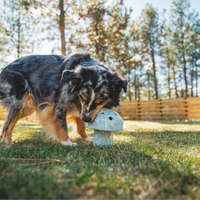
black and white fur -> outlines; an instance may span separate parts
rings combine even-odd
[[[12,143],[12,132],[15,125],[19,119],[31,114],[35,111],[37,111],[45,130],[57,139],[61,143],[65,145],[73,145],[69,138],[67,124],[71,122],[75,123],[77,126],[77,132],[83,137],[88,137],[85,131],[84,122],[89,122],[94,120],[99,110],[104,107],[109,108],[118,106],[120,102],[120,93],[123,88],[125,92],[127,88],[127,81],[122,78],[118,73],[112,72],[112,70],[100,62],[90,57],[89,53],[78,53],[68,56],[46,55],[33,55],[17,59],[4,68],[0,75],[0,102],[7,110],[7,115],[4,124],[1,129],[0,135],[6,143]]]

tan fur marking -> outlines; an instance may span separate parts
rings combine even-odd
[[[81,137],[85,138],[89,137],[88,136],[85,130],[85,124],[81,119],[80,117],[68,116],[67,119],[67,123],[70,124],[75,124],[76,126],[77,132]]]
[[[23,102],[22,108],[18,115],[13,119],[11,119],[11,121],[7,128],[7,130],[5,140],[6,143],[12,143],[12,133],[14,128],[16,124],[19,119],[27,116],[33,113],[36,109],[37,107],[35,102],[33,101],[32,96],[31,94],[25,94],[24,99],[23,97],[24,104]],[[3,137],[4,133],[5,135],[4,124],[1,129],[1,131],[0,135]]]
[[[95,102],[96,104],[100,103],[101,99],[99,98],[100,99],[96,99]]]
[[[90,116],[92,119],[93,120],[94,120],[99,111],[104,105],[101,105],[97,106],[95,110],[91,110]]]
[[[87,108],[87,105],[84,103],[80,101],[81,103],[81,107],[82,107],[81,112],[81,116],[82,118],[83,114]]]
[[[39,110],[36,103],[33,99],[31,94],[26,94],[23,99],[24,101],[23,105],[22,106],[21,114],[20,118],[27,117],[25,116],[31,115],[35,110],[38,114]]]
[[[64,130],[61,126],[60,122],[58,121],[56,113],[54,111],[54,106],[51,104],[47,103],[48,106],[41,111],[39,115],[39,117],[41,121],[44,128],[51,137],[53,137],[60,142],[64,142],[68,141],[69,137],[68,134],[68,130]]]
[[[88,97],[86,95],[82,95],[82,98],[86,101],[88,101]]]
[[[19,115],[18,117],[14,118],[9,125],[7,130],[5,139],[5,143],[12,143],[12,132],[15,126],[15,125],[19,119]]]
[[[75,118],[77,126],[77,132],[81,137],[85,138],[89,137],[88,136],[85,130],[85,123],[79,118]]]

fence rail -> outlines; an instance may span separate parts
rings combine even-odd
[[[139,120],[137,119],[144,120],[182,120],[186,119],[191,120],[191,119],[200,120],[200,98],[198,97],[192,97],[194,98],[190,98],[182,99],[184,98],[174,99],[157,100],[145,101],[139,101],[123,102],[121,105],[121,109],[114,109],[124,118],[134,119]]]
[[[124,119],[146,120],[186,120],[184,119],[192,120],[190,119],[200,120],[200,98],[198,97],[192,97],[194,98],[189,98],[185,99],[181,98],[177,99],[153,100],[149,101],[140,101],[122,102],[121,105],[121,109],[115,109],[115,111],[119,113]],[[6,111],[1,106],[0,108],[0,120],[4,120],[6,115]],[[37,118],[36,114],[31,115],[31,116],[24,118],[24,120],[37,120]]]

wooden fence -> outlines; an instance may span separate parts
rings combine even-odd
[[[153,100],[149,101],[141,101],[123,102],[121,105],[121,109],[114,109],[125,119],[147,120],[182,120],[186,119],[190,120],[194,119],[196,120],[200,120],[200,98],[198,97],[192,97],[194,98],[190,98],[184,99],[183,98],[177,99]]]
[[[192,119],[196,120],[200,120],[200,98],[198,97],[192,97],[194,98],[189,98],[185,99],[181,98],[177,99],[153,100],[149,101],[140,101],[122,102],[121,105],[121,109],[114,109],[125,119],[146,120],[186,120],[184,119],[192,120]],[[1,120],[5,119],[6,112],[1,106],[0,108],[0,118]],[[37,118],[36,113],[32,115],[22,120],[37,120]]]

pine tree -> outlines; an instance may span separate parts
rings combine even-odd
[[[9,53],[9,49],[6,48],[8,43],[9,43],[8,37],[7,36],[5,27],[3,25],[2,17],[0,14],[0,64],[1,62],[0,68],[4,66],[3,65],[6,61],[5,62],[5,57],[9,55],[10,51]]]
[[[139,22],[143,45],[144,50],[150,55],[151,59],[153,72],[154,84],[155,98],[157,99],[159,98],[158,89],[157,77],[156,72],[157,72],[156,67],[156,55],[158,55],[159,45],[160,41],[159,40],[159,34],[160,30],[159,23],[158,11],[151,6],[153,5],[147,4],[145,8],[146,9],[143,9]]]
[[[151,97],[149,96],[150,92],[150,87],[149,87],[148,86],[147,96],[146,94],[146,87],[146,83],[150,86],[150,73],[148,73],[149,71],[145,69],[146,61],[146,60],[148,57],[146,53],[145,48],[143,48],[143,41],[140,32],[140,27],[139,23],[136,22],[138,21],[133,21],[130,26],[129,32],[130,30],[130,36],[131,42],[129,41],[130,48],[130,52],[132,56],[131,61],[133,62],[131,63],[134,76],[133,77],[133,81],[132,85],[134,89],[134,100],[140,100],[142,95],[144,98],[145,94],[150,100]],[[146,78],[147,75],[147,80]]]
[[[200,27],[199,14],[194,11],[190,14],[189,21],[189,31],[188,35],[189,39],[189,43],[188,47],[187,54],[189,58],[188,60],[190,67],[190,74],[191,92],[191,97],[195,96],[194,95],[194,79],[196,79],[196,96],[198,96],[198,68],[199,66],[198,61],[200,58],[200,50],[199,52],[200,46]]]
[[[178,94],[176,78],[176,67],[177,69],[176,62],[176,53],[174,50],[174,47],[172,35],[172,31],[170,25],[171,24],[167,24],[167,18],[164,16],[165,12],[164,10],[163,14],[163,18],[161,22],[161,37],[162,37],[161,41],[160,50],[160,55],[162,59],[161,65],[162,67],[163,76],[164,74],[166,79],[166,84],[168,88],[168,91],[167,96],[170,98],[176,96],[176,98],[178,98]],[[174,84],[175,95],[173,93],[173,86]]]
[[[189,96],[188,91],[188,85],[187,72],[188,74],[187,65],[187,57],[188,39],[188,34],[189,28],[188,19],[189,15],[188,11],[190,6],[190,4],[188,0],[174,0],[172,3],[171,18],[172,22],[173,34],[173,38],[176,50],[177,50],[177,56],[180,66],[182,66],[184,83],[185,85],[185,97],[187,97]]]
[[[19,0],[10,0],[8,1],[4,1],[3,23],[3,27],[4,26],[6,30],[5,29],[6,34],[9,39],[8,40],[7,48],[9,48],[17,58],[30,53],[34,50],[35,46],[39,44],[35,41],[35,34],[37,29],[35,25],[37,23],[37,19],[30,15],[29,11],[30,5],[29,1],[23,0],[17,1]]]
[[[40,11],[40,15],[43,19],[42,18],[43,25],[42,23],[43,30],[41,31],[45,34],[43,34],[43,39],[51,42],[56,41],[55,44],[57,44],[53,47],[52,52],[59,50],[64,55],[70,52],[70,51],[66,46],[66,41],[68,40],[67,36],[72,30],[74,25],[76,24],[73,18],[73,14],[72,7],[74,6],[75,2],[76,1],[70,0],[58,0],[60,1],[52,0],[45,0],[41,1],[37,0],[34,0],[34,4],[38,11]],[[60,45],[58,45],[57,41],[59,41]]]
[[[76,27],[76,31],[72,34],[71,33],[70,44],[80,50],[88,50],[92,56],[97,58],[101,61],[109,63],[112,68],[119,71],[124,76],[129,80],[128,92],[129,100],[132,100],[132,59],[131,61],[132,56],[130,52],[130,38],[128,34],[128,29],[130,18],[131,10],[126,9],[124,5],[123,6],[123,1],[119,1],[112,5],[106,5],[106,0],[96,0],[92,1],[88,0],[82,0],[76,7],[74,12],[79,16],[80,24]]]
[[[92,1],[88,0],[84,0],[79,3],[74,9],[74,10],[79,18],[80,24],[77,25],[76,30],[71,36],[70,40],[70,44],[76,47],[76,49],[81,49],[90,51],[92,55],[93,56],[100,59],[101,61],[105,61],[106,59],[107,45],[107,40],[108,34],[106,31],[106,23],[105,19],[107,16],[107,8],[104,3],[107,1],[101,0],[96,0]]]
[[[107,49],[108,55],[108,59],[107,60],[110,64],[115,66],[115,70],[118,70],[128,81],[128,90],[127,95],[130,102],[132,100],[133,86],[135,84],[133,80],[134,75],[134,71],[136,68],[137,63],[133,58],[135,54],[133,45],[134,43],[134,39],[129,30],[130,19],[130,15],[132,11],[131,9],[128,10],[124,5],[122,1],[117,2],[114,6],[110,7],[108,21],[107,29],[108,35],[107,39],[108,51]]]

